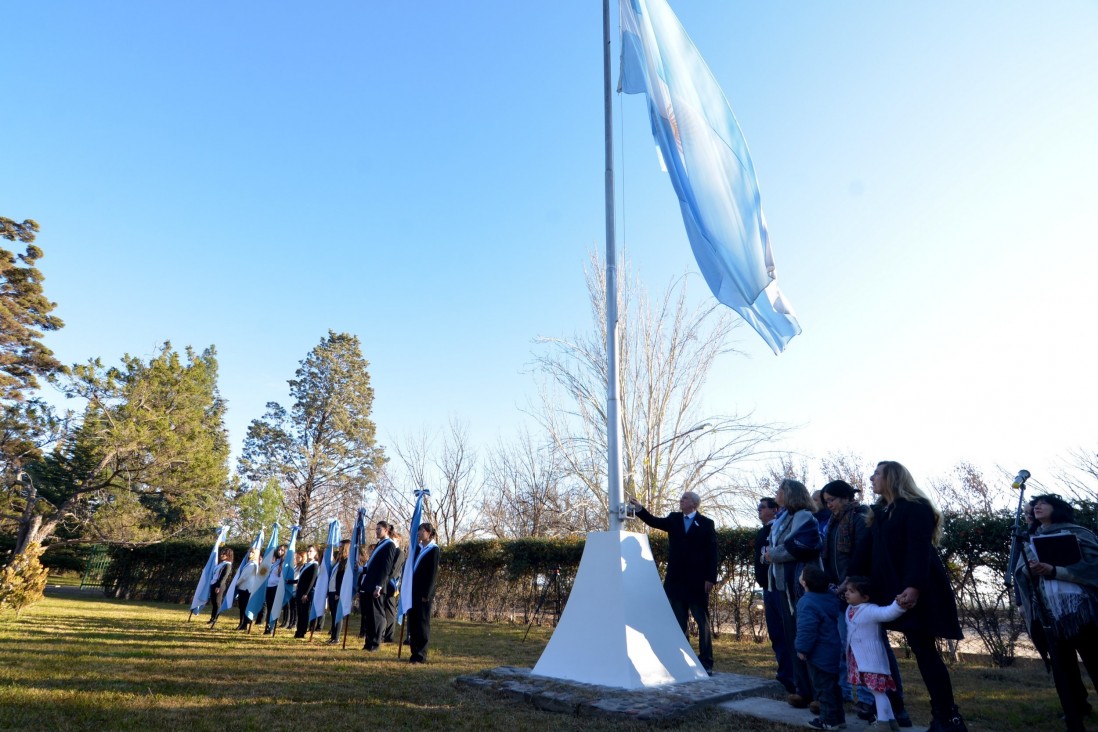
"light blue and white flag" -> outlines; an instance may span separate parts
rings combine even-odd
[[[247,553],[239,563],[238,568],[226,593],[221,605],[221,612],[228,610],[233,604],[241,573],[248,562]],[[258,550],[262,545],[264,534],[263,530],[261,529],[252,543],[249,550]]]
[[[409,529],[408,550],[401,580],[401,589],[398,606],[398,622],[403,622],[403,617],[413,603],[413,592],[414,560],[418,543],[418,533],[422,518],[423,503],[425,498],[429,496],[429,489],[423,488],[415,492],[416,502]]]
[[[295,573],[295,549],[301,526],[294,525],[291,530],[291,535],[287,545],[287,550],[282,562],[282,571],[279,577],[271,612],[267,620],[266,628],[272,631],[285,606],[290,602],[294,594],[292,584]]]
[[[245,614],[249,621],[253,621],[258,617],[266,603],[266,592],[267,582],[274,559],[274,554],[278,544],[280,526],[277,522],[273,524],[271,534],[250,589],[251,594],[246,609]]]
[[[351,614],[353,600],[356,594],[358,576],[360,571],[356,564],[360,546],[364,543],[365,536],[365,509],[360,507],[352,534],[348,566],[345,571],[339,593],[337,608],[336,619],[341,620]]]
[[[199,614],[209,598],[210,587],[214,578],[214,573],[219,563],[218,558],[220,546],[226,539],[229,526],[221,526],[212,549],[199,580],[191,604],[191,613],[195,615]]]
[[[338,548],[340,542],[341,528],[339,521],[334,519],[329,524],[328,536],[322,559],[319,563],[317,579],[313,602],[310,611],[310,621],[324,616],[326,609],[328,586],[333,565],[333,554]]]
[[[620,89],[626,93],[647,93],[653,134],[680,204],[688,239],[702,274],[716,299],[735,311],[752,326],[777,355],[801,329],[791,307],[778,289],[775,265],[755,172],[745,140],[724,94],[666,0],[620,0],[622,56]]]

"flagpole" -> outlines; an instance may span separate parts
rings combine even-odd
[[[615,194],[613,156],[613,126],[611,72],[610,0],[603,0],[604,121],[606,238],[606,334],[607,364],[607,474],[608,530],[619,531],[624,527],[620,508],[624,502],[620,437],[618,350],[617,269],[614,198]]]

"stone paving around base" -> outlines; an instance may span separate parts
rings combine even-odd
[[[722,702],[719,707],[729,712],[807,728],[810,720],[816,715],[805,709],[797,709],[790,706],[782,699],[752,697]],[[887,725],[873,725],[858,719],[848,707],[847,714],[847,732],[876,732],[889,729]],[[926,727],[915,726],[907,729],[911,732],[926,732]]]
[[[533,676],[529,668],[504,666],[457,678],[454,683],[460,688],[480,691],[527,703],[541,710],[570,715],[655,721],[679,718],[705,707],[716,706],[728,712],[808,728],[808,722],[815,716],[806,709],[794,709],[785,702],[785,691],[777,682],[750,676],[719,672],[705,680],[634,690],[628,690]],[[871,726],[849,713],[847,732],[875,732],[889,727]],[[911,732],[925,732],[925,727],[913,727]]]
[[[628,690],[533,676],[529,668],[499,667],[473,675],[456,678],[455,684],[461,688],[476,689],[529,703],[539,709],[578,716],[614,717],[626,719],[657,720],[681,717],[701,708],[748,697],[784,697],[784,689],[776,682],[738,674],[718,673],[708,679],[636,690]]]

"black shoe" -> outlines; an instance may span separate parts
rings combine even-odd
[[[857,702],[854,706],[856,716],[860,719],[871,723],[876,721],[876,716],[875,707],[865,702]],[[909,721],[909,727],[910,725],[910,718]]]

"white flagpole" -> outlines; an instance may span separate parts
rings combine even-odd
[[[622,506],[624,502],[620,434],[618,355],[617,267],[615,231],[613,143],[612,136],[613,128],[611,71],[610,0],[603,0],[605,175],[606,239],[606,317],[607,379],[607,474],[608,530],[619,531],[623,528]]]

